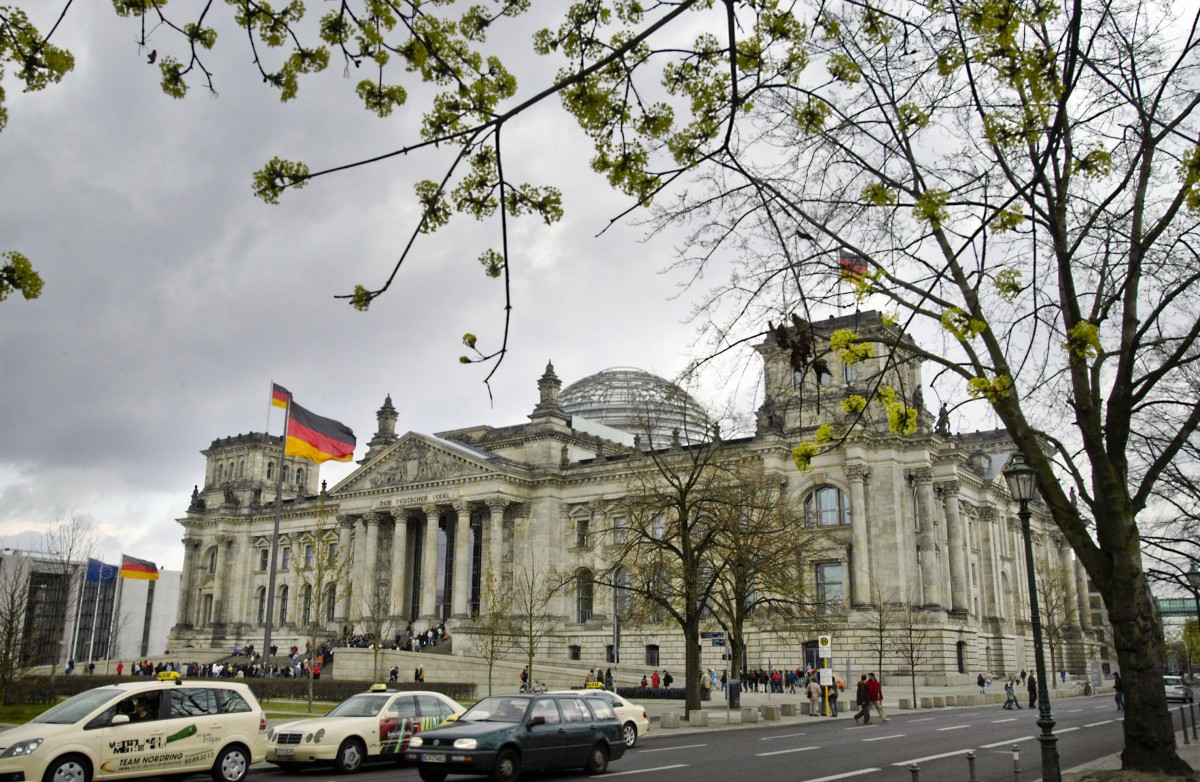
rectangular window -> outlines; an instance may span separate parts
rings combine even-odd
[[[618,545],[626,542],[627,538],[627,519],[624,517],[615,517],[612,523],[613,543]]]
[[[579,519],[576,524],[576,546],[579,548],[586,548],[589,544],[589,519]]]
[[[858,378],[858,371],[856,366],[852,364],[844,364],[844,379],[848,382],[852,382]]]
[[[651,644],[645,647],[645,664],[656,668],[660,665],[659,658],[659,646]]]
[[[280,560],[282,569],[289,569],[291,564],[291,551],[290,547],[284,547],[281,551],[281,555]]]
[[[335,563],[338,551],[338,545],[335,541],[328,544],[328,557],[330,564]]]
[[[842,565],[838,563],[824,563],[816,565],[816,576],[817,598],[820,603],[830,607],[839,607],[843,601],[843,578]]]
[[[305,557],[305,567],[312,568],[314,564],[315,560],[314,547],[310,544],[306,544],[304,553]]]
[[[269,550],[265,548],[259,550],[259,571],[265,571],[268,569],[269,559]]]

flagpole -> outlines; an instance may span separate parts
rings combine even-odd
[[[265,675],[271,676],[271,643],[278,548],[282,511],[282,493],[284,464],[286,457],[287,436],[292,396],[288,391],[283,430],[281,437],[280,459],[276,476],[276,489],[275,514],[271,546],[267,593],[263,655],[266,667]]]
[[[116,635],[119,629],[119,618],[121,603],[121,598],[123,591],[123,579],[120,574],[120,564],[117,567],[117,580],[113,611],[110,620],[108,653],[106,656],[106,661],[105,674],[109,672],[108,667],[111,660],[112,652],[116,647]],[[122,564],[124,560],[124,556],[122,552],[121,557]]]
[[[94,604],[93,616],[90,631],[88,654],[88,663],[90,664],[93,659],[96,625],[98,617],[98,608],[100,599],[101,587],[103,586],[104,570],[105,564],[101,560],[99,571],[99,576],[96,585],[96,592]]]
[[[79,626],[82,613],[83,596],[87,581],[87,568],[85,564],[83,576],[79,588],[79,593],[77,599],[77,612],[72,630],[72,640],[68,655],[69,660],[74,660],[74,653],[78,643]],[[67,593],[69,595],[69,586]]]

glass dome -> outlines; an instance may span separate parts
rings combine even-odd
[[[680,442],[684,444],[708,440],[708,416],[699,403],[679,386],[638,368],[618,367],[604,370],[569,385],[560,394],[560,403],[569,414],[607,425],[640,437],[642,448],[669,446],[674,430],[678,430]]]

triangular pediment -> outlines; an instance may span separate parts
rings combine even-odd
[[[495,471],[486,464],[487,455],[450,443],[415,433],[408,433],[373,460],[349,476],[333,489],[334,493],[341,493],[374,489],[422,485],[487,473]]]

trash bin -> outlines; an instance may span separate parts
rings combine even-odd
[[[729,708],[740,708],[740,698],[741,682],[737,679],[730,679],[727,684],[727,696],[729,704]]]

